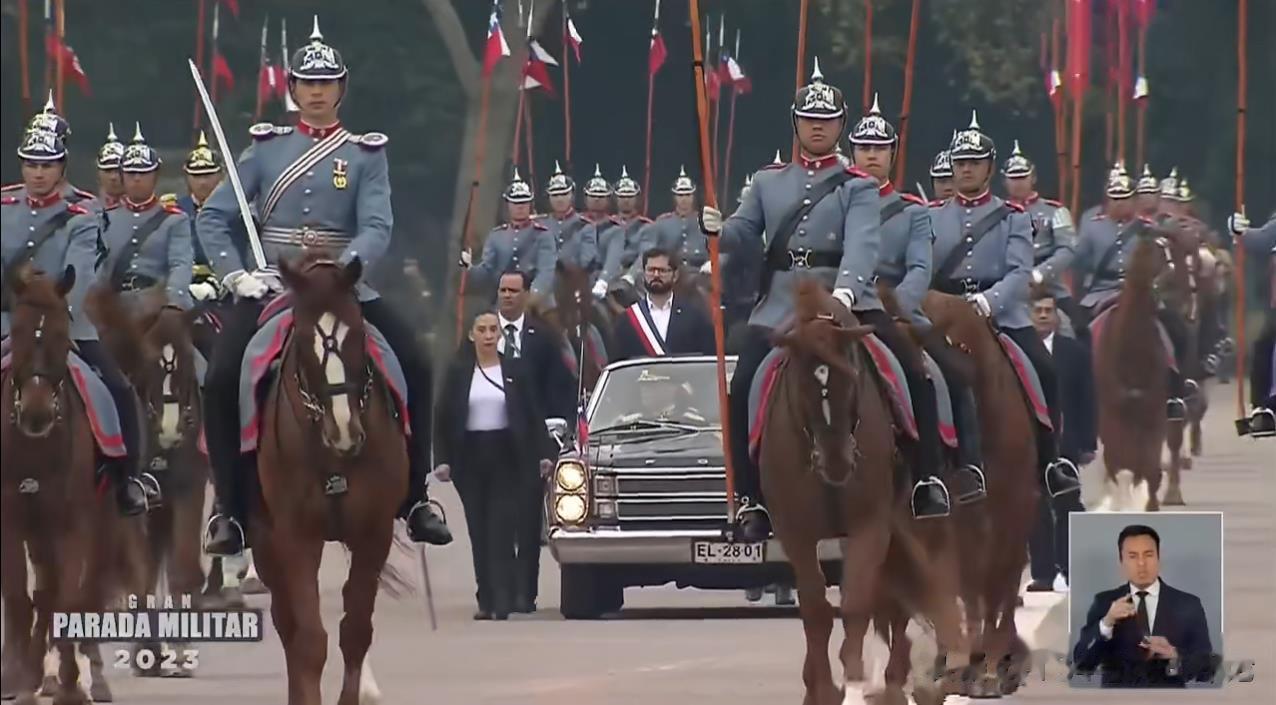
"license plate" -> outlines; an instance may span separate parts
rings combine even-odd
[[[692,546],[692,562],[699,564],[759,564],[765,562],[765,543],[740,543],[713,541],[693,541]]]

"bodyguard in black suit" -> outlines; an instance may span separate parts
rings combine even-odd
[[[1039,289],[1033,296],[1032,321],[1046,348],[1054,358],[1059,389],[1058,397],[1062,410],[1063,428],[1060,434],[1060,454],[1079,467],[1093,460],[1096,447],[1096,423],[1097,411],[1093,389],[1093,373],[1087,346],[1076,339],[1059,333],[1060,323],[1055,297]],[[1079,493],[1069,493],[1056,497],[1041,496],[1036,525],[1030,539],[1030,569],[1032,580],[1026,589],[1030,592],[1052,592],[1056,574],[1061,573],[1066,580],[1069,576],[1068,555],[1069,513],[1084,512]]]
[[[646,295],[627,309],[615,322],[613,336],[615,352],[612,361],[641,357],[654,357],[684,355],[710,355],[716,352],[713,324],[699,303],[674,294],[680,268],[675,256],[660,248],[652,248],[643,253],[643,269]]]
[[[455,482],[463,503],[472,546],[479,609],[475,619],[505,619],[511,611],[530,612],[525,580],[527,555],[516,560],[517,529],[526,523],[527,497],[551,470],[558,451],[547,431],[530,372],[522,359],[499,355],[496,344],[502,336],[496,312],[479,313],[469,332],[474,345],[464,345],[450,365],[436,409],[434,447],[437,478]]]
[[[1120,560],[1128,582],[1122,586],[1096,594],[1073,652],[1074,670],[1085,675],[1100,670],[1102,687],[1115,688],[1183,688],[1188,681],[1210,681],[1218,662],[1211,644],[1205,611],[1198,597],[1170,586],[1159,578],[1160,539],[1156,531],[1149,526],[1131,525],[1122,530],[1118,538]]]
[[[497,301],[501,337],[498,343],[498,351],[507,358],[519,358],[532,373],[531,378],[535,399],[547,418],[564,420],[575,417],[577,384],[575,376],[565,363],[563,342],[559,333],[527,310],[532,276],[523,272],[514,271],[503,274],[498,282]],[[519,500],[521,522],[517,528],[518,574],[521,604],[516,605],[516,611],[533,612],[538,594],[538,582],[543,525],[544,482],[530,484]]]

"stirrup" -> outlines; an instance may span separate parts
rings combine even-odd
[[[1184,380],[1185,394],[1184,398],[1191,398],[1200,394],[1200,385],[1198,381],[1194,379],[1189,378]]]
[[[141,484],[144,491],[148,497],[154,496],[158,500],[162,497],[162,491],[159,479],[149,472],[143,471],[134,479]]]
[[[202,533],[201,542],[201,551],[207,554],[207,546],[209,542],[211,526],[213,522],[217,517],[221,517],[228,521],[233,528],[238,532],[241,549],[246,546],[246,536],[243,528],[236,518],[231,516],[219,513],[214,513],[208,520]]]
[[[1248,420],[1248,430],[1251,437],[1255,438],[1276,436],[1276,412],[1271,409],[1263,407],[1258,407],[1253,410]]]
[[[956,471],[970,473],[975,477],[977,488],[973,491],[962,495],[957,498],[957,504],[966,504],[986,497],[987,491],[986,475],[978,465],[972,463],[968,463],[959,467]]]
[[[1167,419],[1172,422],[1183,422],[1186,418],[1186,405],[1183,399],[1175,397],[1167,400],[1166,409]]]
[[[910,508],[914,519],[921,519],[942,518],[948,516],[951,510],[951,497],[947,487],[937,476],[933,475],[914,484],[910,498]],[[919,515],[917,511],[916,500],[920,491],[924,491],[926,486],[937,486],[941,492],[943,509],[942,513]]]
[[[1052,498],[1075,492],[1079,492],[1081,488],[1079,471],[1073,462],[1063,457],[1059,457],[1048,464],[1043,477],[1047,491]],[[1059,475],[1065,486],[1061,488],[1054,487],[1051,478],[1052,473]]]
[[[441,504],[435,500],[431,499],[419,500],[412,505],[404,518],[410,518],[415,511],[419,508],[423,508],[428,512],[436,517],[445,525],[447,524],[446,512]]]

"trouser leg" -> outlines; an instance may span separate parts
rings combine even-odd
[[[1271,399],[1274,395],[1273,384],[1274,371],[1273,367],[1276,342],[1276,311],[1269,311],[1263,328],[1253,346],[1253,357],[1250,368],[1250,390],[1251,404],[1255,407],[1270,408]]]
[[[487,554],[492,612],[499,614],[507,614],[511,611],[518,578],[515,568],[516,523],[515,518],[518,511],[519,493],[513,470],[517,462],[507,445],[497,460],[481,470],[489,474],[486,497],[487,515]]]
[[[917,347],[907,340],[888,314],[880,310],[856,312],[862,324],[873,326],[875,334],[898,358],[908,385],[919,434],[917,461],[910,464],[913,483],[919,482],[939,473],[942,464],[938,423],[938,415],[934,389],[924,372]]]
[[[206,378],[203,415],[206,439],[216,495],[217,512],[236,519],[243,525],[244,515],[243,498],[240,493],[241,475],[239,392],[241,362],[246,348],[257,328],[257,320],[262,308],[262,302],[246,299],[237,302],[224,313],[222,330],[213,349]]]
[[[1029,541],[1030,575],[1034,582],[1049,584],[1053,581],[1056,571],[1056,561],[1054,539],[1055,520],[1049,497],[1043,492],[1039,497],[1037,515]]]
[[[1011,339],[1023,349],[1038,375],[1049,413],[1052,429],[1046,429],[1039,426],[1038,439],[1038,463],[1043,468],[1058,457],[1058,440],[1057,435],[1062,428],[1061,409],[1059,402],[1057,376],[1052,356],[1044,345],[1035,329],[1031,327],[1003,329]]]
[[[488,491],[487,478],[481,475],[477,468],[457,468],[454,477],[454,483],[460,497],[469,535],[476,589],[476,601],[480,611],[490,611],[492,607],[490,585],[488,573],[488,524],[486,495]]]
[[[979,422],[975,398],[971,385],[967,383],[967,374],[962,371],[971,367],[971,362],[962,358],[962,354],[942,341],[933,340],[926,343],[925,349],[936,362],[948,386],[953,405],[953,413],[958,439],[958,458],[961,465],[983,466]]]
[[[749,327],[746,331],[730,386],[729,407],[730,438],[732,458],[737,493],[756,502],[761,502],[761,486],[758,468],[749,455],[749,413],[748,398],[751,383],[763,360],[771,349],[768,328]]]
[[[1090,341],[1088,327],[1089,319],[1088,315],[1074,299],[1070,297],[1056,299],[1056,307],[1066,315],[1076,338],[1088,345]]]
[[[139,474],[139,456],[141,452],[141,442],[139,412],[133,391],[123,373],[99,341],[95,340],[76,341],[79,356],[97,371],[110,394],[119,418],[126,454],[123,458],[110,461],[109,466],[115,475],[114,479],[120,483]]]
[[[518,586],[515,595],[516,599],[520,597],[534,603],[538,596],[538,583],[541,548],[541,538],[544,516],[543,508],[544,494],[544,482],[539,477],[526,482],[524,487],[518,487],[520,504],[518,514],[519,524],[517,540]]]
[[[1080,493],[1067,493],[1049,499],[1053,515],[1053,535],[1055,566],[1066,578],[1070,580],[1070,564],[1069,560],[1070,552],[1069,535],[1070,515],[1074,513],[1085,513],[1085,508],[1080,499]]]

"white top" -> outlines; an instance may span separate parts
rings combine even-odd
[[[661,339],[667,341],[667,337],[669,325],[672,313],[673,295],[668,297],[663,307],[658,306],[648,294],[647,301],[652,320]]]
[[[505,392],[493,384],[504,386],[500,363],[493,366],[481,368],[476,364],[472,377],[469,395],[468,415],[466,427],[467,431],[486,431],[508,429]]]
[[[509,326],[515,326],[512,334],[515,342],[515,346],[521,349],[514,352],[518,354],[521,350],[522,335],[524,324],[525,316],[521,316],[515,320],[506,319],[503,315],[498,314],[501,336],[498,342],[498,351],[503,354],[509,354],[506,350],[506,335],[509,330]]]
[[[1047,336],[1043,339],[1043,343],[1047,350],[1053,355],[1053,342],[1056,334],[1053,332]]]
[[[1143,599],[1146,604],[1149,632],[1154,631],[1157,608],[1159,601],[1159,594],[1161,583],[1159,578],[1146,588],[1147,595]],[[1101,636],[1105,639],[1111,639],[1114,630],[1108,627],[1101,619],[1099,626]],[[1136,611],[1141,598],[1136,593],[1140,590],[1131,583],[1128,586]]]

